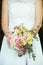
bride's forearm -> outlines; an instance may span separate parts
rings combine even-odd
[[[35,22],[33,27],[33,31],[36,35],[38,33],[42,25],[42,0],[36,0],[36,5],[35,16]]]
[[[7,31],[8,33],[8,0],[2,0],[2,22],[1,23],[3,32],[4,32],[5,35]]]
[[[9,29],[8,24],[3,21],[1,25],[2,25],[2,29],[4,34],[6,35],[6,33],[7,33]]]

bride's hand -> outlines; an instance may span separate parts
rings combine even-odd
[[[7,32],[6,34],[7,42],[10,43],[10,41],[12,33],[11,32]]]
[[[32,28],[32,31],[34,35],[34,38],[39,31],[41,27],[40,25],[37,25]]]

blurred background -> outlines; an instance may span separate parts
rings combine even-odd
[[[1,47],[4,34],[3,33],[1,26],[1,18],[2,6],[2,0],[0,0],[0,49],[1,51]],[[43,24],[39,32],[40,39],[42,48],[42,52],[43,50]]]
[[[1,24],[1,17],[2,5],[2,0],[0,0],[0,48],[1,50],[2,40],[4,35],[2,31]]]

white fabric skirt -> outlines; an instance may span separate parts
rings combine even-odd
[[[32,58],[29,58],[29,56],[27,52],[25,55],[24,55],[20,57],[18,56],[17,52],[12,49],[9,48],[7,43],[6,36],[4,36],[1,49],[0,56],[0,65],[43,65],[43,58],[41,46],[40,41],[38,34],[37,35],[38,41],[34,40],[33,45],[33,49],[36,56],[36,58],[34,62]]]

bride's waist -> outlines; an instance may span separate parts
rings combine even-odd
[[[18,22],[16,23],[21,22],[28,22],[26,23],[30,22],[28,23],[32,22],[30,23],[34,22],[34,18],[30,17],[32,18],[26,17],[21,18],[23,17],[11,17],[10,19],[9,17],[9,22],[14,22],[12,23]]]
[[[26,18],[13,18],[15,19],[10,19],[9,22],[9,27],[11,31],[15,26],[20,24],[23,23],[25,27],[30,28],[28,29],[32,28],[33,24],[34,24],[34,20]]]

